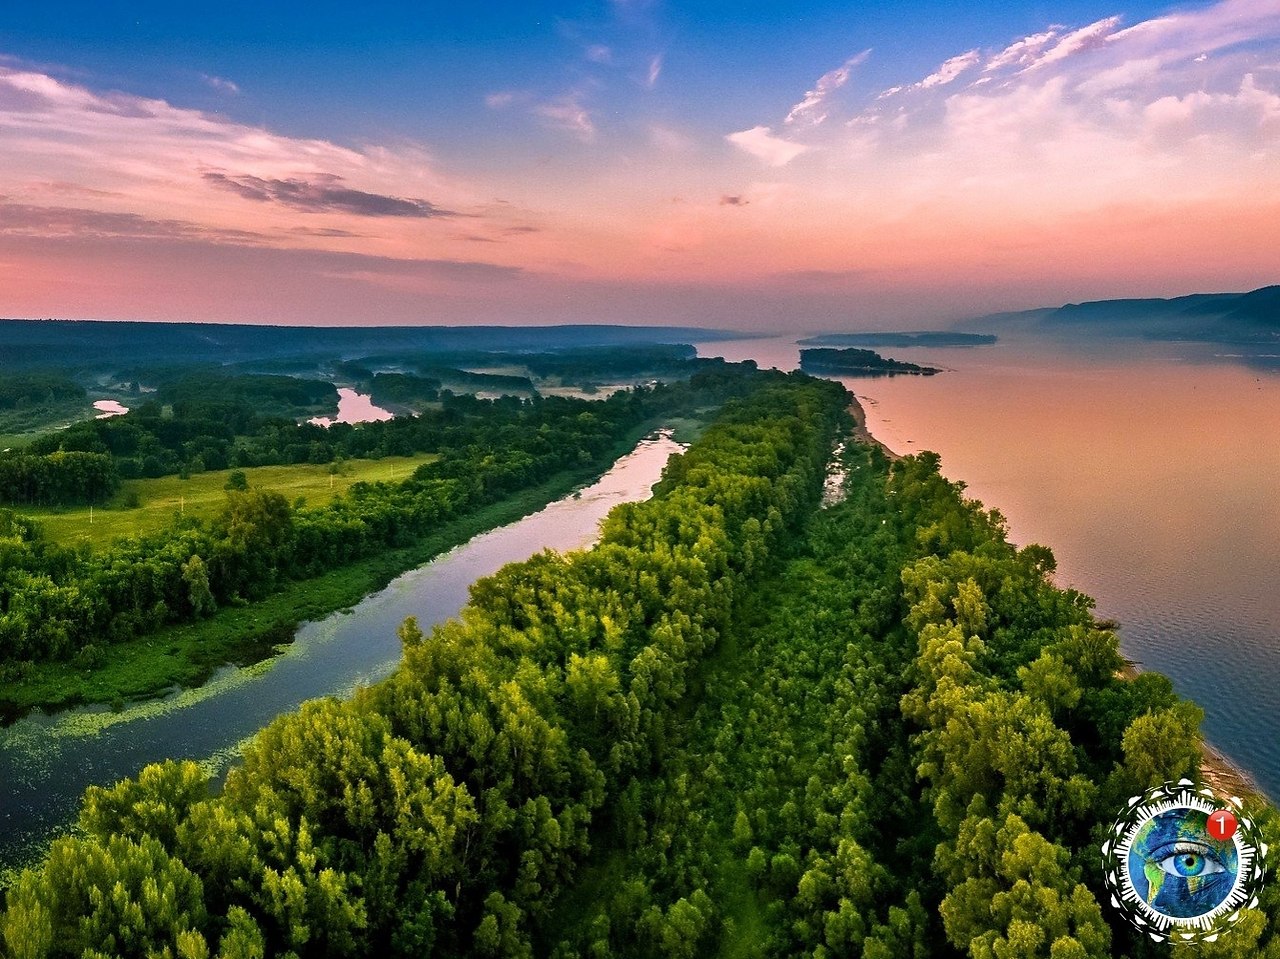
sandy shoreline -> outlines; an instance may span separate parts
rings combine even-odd
[[[1269,800],[1249,773],[1235,764],[1222,753],[1201,738],[1201,779],[1220,796],[1231,796],[1268,802]],[[902,456],[889,448],[869,431],[865,409],[854,395],[848,408],[854,422],[852,436],[856,441],[880,447],[891,461],[900,460]],[[1137,663],[1127,662],[1126,667],[1117,674],[1121,678],[1131,680],[1139,674],[1140,668]]]
[[[851,402],[848,410],[854,422],[852,437],[859,442],[878,447],[882,450],[890,461],[895,461],[901,459],[901,455],[891,449],[873,435],[867,427],[867,419],[865,410],[855,395],[851,393]]]

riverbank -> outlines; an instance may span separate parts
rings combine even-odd
[[[126,703],[161,697],[181,688],[198,688],[223,665],[249,666],[272,658],[291,641],[299,625],[350,607],[404,573],[490,529],[517,521],[599,477],[657,426],[656,421],[630,430],[595,462],[556,475],[539,484],[448,523],[411,546],[387,551],[306,580],[292,581],[265,599],[245,606],[223,608],[205,621],[177,625],[109,647],[106,661],[90,671],[65,661],[29,665],[19,680],[8,682],[0,695],[0,726],[8,725],[35,710],[56,712],[82,705],[109,704],[121,709]]]
[[[848,411],[854,421],[854,426],[851,435],[855,441],[877,447],[881,450],[890,461],[895,461],[901,459],[901,455],[891,449],[872,434],[868,429],[866,412],[856,396],[851,392],[851,400]]]
[[[1270,804],[1270,800],[1250,774],[1231,760],[1219,750],[1208,743],[1202,737],[1200,742],[1201,756],[1201,775],[1205,783],[1221,796],[1232,796]],[[858,441],[879,447],[891,461],[902,457],[890,449],[868,430],[865,410],[855,395],[849,407],[849,412],[854,421],[853,438]],[[1125,668],[1117,674],[1121,679],[1132,680],[1140,673],[1138,663],[1128,662]]]
[[[134,776],[147,765],[169,759],[193,759],[215,780],[237,761],[247,740],[282,714],[295,712],[306,700],[331,696],[344,698],[394,672],[403,652],[397,629],[412,615],[424,631],[460,615],[476,581],[549,549],[564,553],[584,548],[598,537],[601,523],[615,505],[646,500],[679,446],[664,429],[649,434],[619,456],[597,481],[568,488],[560,498],[528,515],[475,536],[465,543],[395,578],[390,584],[337,613],[303,623],[280,654],[246,669],[222,669],[204,685],[131,705],[117,712],[93,706],[52,716],[33,716],[0,731],[0,889],[5,866],[16,867],[39,858],[51,839],[74,823],[86,788]]]
[[[1200,741],[1201,763],[1201,779],[1219,795],[1270,804],[1270,800],[1250,774],[1219,750],[1208,743],[1202,737]],[[1117,674],[1118,678],[1131,682],[1143,671],[1136,662],[1127,661],[1125,667]]]

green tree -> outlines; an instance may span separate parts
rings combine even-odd
[[[216,602],[210,588],[207,566],[199,555],[193,555],[182,567],[182,577],[187,586],[189,602],[194,616],[199,617],[209,616],[216,608]]]

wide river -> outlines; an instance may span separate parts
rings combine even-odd
[[[411,614],[425,627],[454,617],[465,604],[471,583],[508,563],[523,560],[544,549],[571,550],[590,545],[603,518],[614,505],[648,498],[670,455],[682,448],[664,431],[644,439],[594,484],[510,525],[489,531],[401,577],[349,610],[300,627],[294,642],[277,658],[250,669],[227,668],[202,687],[116,713],[102,709],[81,709],[50,716],[34,716],[0,731],[0,871],[30,859],[73,820],[86,786],[110,783],[138,772],[145,764],[169,757],[198,760],[218,775],[234,760],[245,740],[275,717],[316,696],[349,694],[356,686],[376,681],[390,673],[401,653],[395,628]]]
[[[1205,738],[1253,776],[1269,796],[1280,799],[1280,374],[1260,371],[1208,348],[1111,340],[1094,347],[1003,337],[995,346],[963,349],[881,349],[882,354],[951,369],[940,376],[842,379],[866,406],[871,433],[897,452],[937,451],[946,476],[966,482],[969,493],[1007,516],[1014,541],[1049,545],[1058,559],[1058,581],[1095,597],[1099,615],[1120,621],[1123,652],[1146,668],[1162,672],[1205,710]],[[700,352],[791,370],[799,361],[794,337],[707,344]]]

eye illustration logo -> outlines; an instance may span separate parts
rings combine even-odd
[[[1241,918],[1243,909],[1255,906],[1264,877],[1267,846],[1261,840],[1255,824],[1244,816],[1240,799],[1221,800],[1208,787],[1198,787],[1188,779],[1158,787],[1131,799],[1102,846],[1105,881],[1112,895],[1112,904],[1154,940],[1183,943],[1212,942]]]

